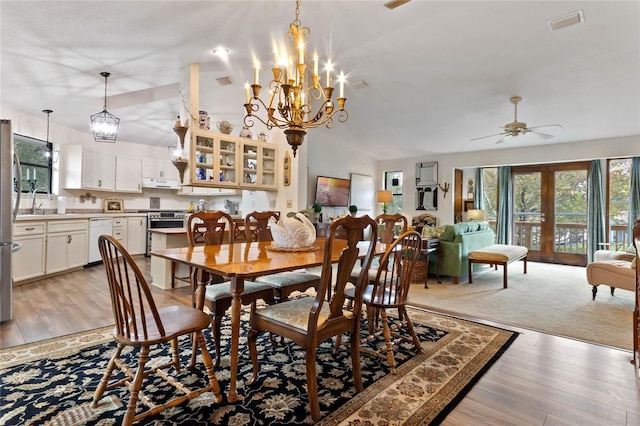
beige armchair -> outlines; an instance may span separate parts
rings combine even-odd
[[[594,301],[597,293],[598,285],[604,284],[611,286],[611,295],[614,295],[615,288],[619,288],[631,291],[635,291],[635,270],[632,266],[632,262],[635,257],[633,253],[617,251],[601,250],[597,250],[594,254],[594,261],[588,264],[586,268],[587,279],[592,288],[593,299]]]

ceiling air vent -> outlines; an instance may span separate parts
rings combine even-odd
[[[217,78],[218,83],[222,86],[232,85],[233,83],[232,79],[228,76],[226,77]]]
[[[557,18],[548,21],[549,26],[551,31],[555,31],[559,29],[584,22],[583,11],[578,11],[573,13]]]
[[[355,82],[350,86],[354,89],[361,89],[368,86],[368,84],[364,81],[362,80],[360,80]]]
[[[389,9],[394,9],[399,6],[400,6],[409,2],[411,0],[391,0],[383,5]]]

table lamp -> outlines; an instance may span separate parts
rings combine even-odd
[[[382,203],[382,207],[383,213],[387,214],[387,203],[389,203],[393,202],[392,192],[388,190],[380,190],[376,191],[376,202]]]
[[[470,221],[484,221],[485,219],[485,211],[480,209],[471,209],[467,211],[467,220]]]

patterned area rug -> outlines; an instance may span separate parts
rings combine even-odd
[[[324,342],[318,352],[318,386],[323,425],[415,425],[439,423],[515,338],[515,333],[421,310],[408,308],[425,353],[417,355],[412,343],[400,344],[394,351],[398,365],[396,376],[391,374],[384,360],[361,354],[364,391],[356,395],[353,385],[347,348],[343,348],[337,356],[332,355],[333,345],[331,341]],[[0,351],[0,425],[109,425],[121,423],[129,394],[123,390],[107,390],[98,408],[90,409],[93,394],[115,346],[112,341],[110,327]],[[240,402],[216,404],[210,394],[206,393],[189,402],[146,419],[136,424],[168,424],[181,425],[214,424],[237,425],[296,425],[313,424],[307,406],[304,352],[292,342],[272,346],[264,333],[259,339],[261,371],[257,386],[249,388],[244,385],[251,374],[251,364],[246,347],[246,339],[242,337],[238,389],[243,398]],[[158,379],[146,386],[152,396],[162,401],[173,389]],[[228,388],[228,357],[223,357],[221,365],[215,372],[223,390]],[[179,377],[187,382],[204,381],[203,369],[184,371]],[[182,365],[188,362],[191,349],[187,339],[181,341]],[[168,348],[154,349],[155,354],[167,360]],[[223,336],[228,336],[230,325],[228,320],[223,325]],[[247,327],[248,314],[244,313],[242,327]],[[221,343],[228,347],[230,338],[225,337]]]

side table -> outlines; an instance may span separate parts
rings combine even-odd
[[[426,269],[424,284],[424,288],[429,288],[427,283],[428,279],[428,275],[429,255],[432,253],[436,253],[437,257],[436,272],[436,278],[438,283],[441,282],[439,277],[440,269],[442,258],[440,250],[440,239],[436,238],[422,238],[422,250],[425,255]]]

